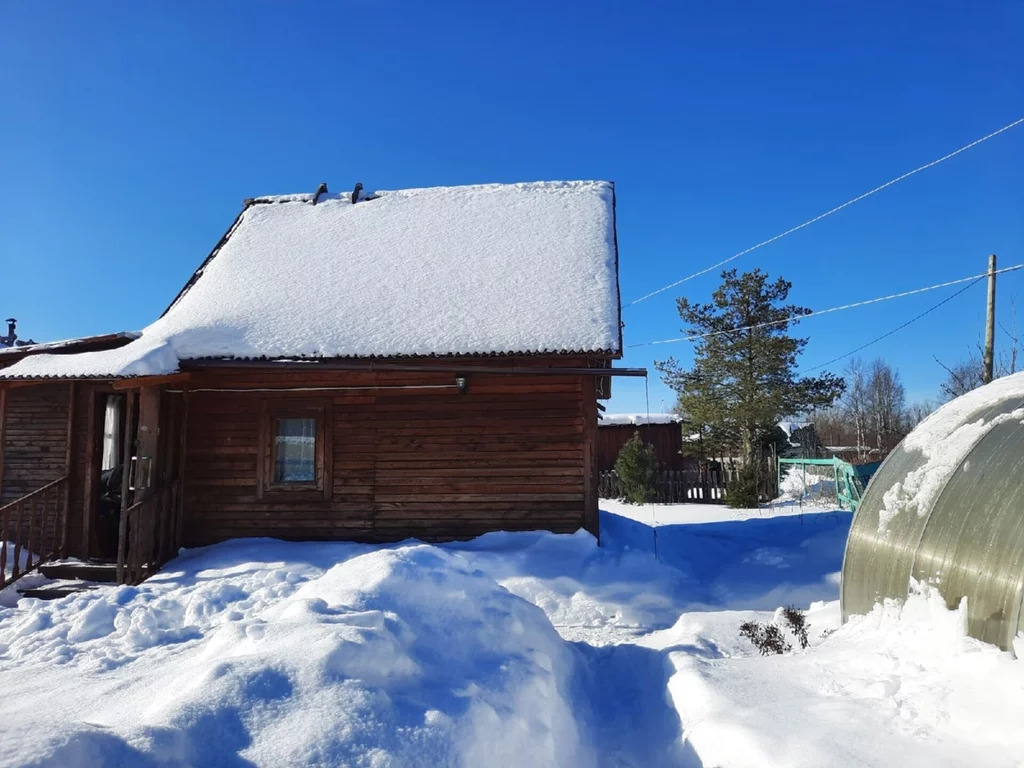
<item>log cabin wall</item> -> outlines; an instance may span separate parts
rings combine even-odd
[[[660,470],[697,469],[696,459],[682,455],[682,425],[676,422],[635,425],[600,425],[597,430],[596,451],[599,472],[613,470],[619,453],[624,445],[638,432],[644,442],[653,446]]]
[[[95,430],[102,430],[102,409],[104,396],[111,391],[109,384],[79,381],[36,384],[8,388],[4,396],[3,422],[0,426],[2,449],[0,456],[0,505],[16,500],[67,474],[69,499],[67,545],[69,555],[81,557],[91,554],[85,540],[90,533],[84,519],[92,514],[100,459],[96,449],[99,437]],[[69,417],[71,432],[71,445],[68,449]]]
[[[189,383],[185,445],[183,545],[196,546],[238,536],[385,541],[414,537],[429,540],[468,538],[488,531],[543,529],[569,533],[585,525],[596,534],[597,506],[593,434],[596,430],[596,397],[592,376],[475,373],[467,362],[468,390],[460,395],[451,373],[306,371],[302,372],[253,369],[210,370],[195,374]],[[322,492],[261,495],[261,439],[265,441],[267,412],[319,409],[328,425],[321,438],[327,450],[321,470],[329,485]],[[540,367],[585,365],[587,361],[538,359],[524,363]]]
[[[67,429],[70,387],[66,382],[8,389],[5,396],[4,421],[2,425],[2,478],[0,482],[0,505],[6,504],[26,495],[61,477],[66,473]]]

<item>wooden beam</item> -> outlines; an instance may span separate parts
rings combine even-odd
[[[522,375],[591,376],[616,376],[645,377],[649,374],[645,368],[631,368],[535,367],[512,365],[508,366],[492,365],[476,365],[471,360],[461,365],[457,363],[451,364],[379,363],[372,361],[357,361],[311,360],[307,362],[254,360],[197,360],[191,361],[181,361],[180,366],[189,371],[209,369],[244,369],[260,368],[268,371],[279,370],[300,370],[310,372],[319,370],[356,371],[427,372],[471,375],[475,373]],[[134,382],[146,381],[137,378]]]
[[[17,389],[35,386],[50,385],[67,381],[67,379],[47,379],[35,378],[33,379],[7,380],[4,386],[8,389]]]
[[[598,500],[598,475],[596,469],[595,455],[597,434],[597,402],[596,379],[582,379],[584,389],[582,404],[584,420],[583,478],[584,482],[584,527],[598,539],[600,534]]]
[[[180,384],[188,382],[191,378],[191,374],[186,372],[154,376],[149,376],[126,379],[116,380],[112,382],[111,386],[116,391],[132,390],[137,388],[168,384]]]
[[[122,476],[121,501],[121,512],[119,522],[117,561],[117,584],[125,584],[125,549],[127,530],[127,511],[129,507],[128,498],[133,438],[132,430],[135,408],[135,392],[128,392],[126,398],[122,460],[123,471]]]
[[[186,383],[182,395],[182,405],[180,417],[180,452],[177,471],[178,492],[176,502],[173,548],[175,553],[182,545],[184,506],[186,475],[187,435],[189,404],[189,389]]]
[[[67,530],[70,508],[70,494],[74,431],[74,424],[76,389],[76,383],[72,380],[68,386],[68,405],[66,439],[65,460],[65,475],[68,479],[60,510],[58,512],[61,527],[60,536],[60,544],[59,551],[60,557],[66,556],[67,542]]]
[[[89,407],[87,419],[87,439],[85,457],[85,474],[83,488],[84,494],[83,505],[81,554],[83,559],[88,559],[91,555],[92,519],[95,513],[96,497],[98,492],[97,483],[101,465],[97,461],[97,450],[99,442],[97,432],[98,412],[101,406],[96,392],[92,391],[89,395],[88,403]]]
[[[5,449],[6,431],[7,396],[8,390],[8,386],[0,385],[0,499],[2,499],[3,483],[3,470]],[[5,543],[0,545],[6,548]],[[0,580],[4,575],[0,574]]]

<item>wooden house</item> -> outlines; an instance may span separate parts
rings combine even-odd
[[[45,557],[117,558],[119,581],[135,582],[149,575],[180,548],[243,536],[370,541],[468,538],[496,529],[597,530],[597,470],[594,453],[598,398],[609,396],[611,376],[644,372],[611,368],[622,350],[613,185],[603,182],[554,182],[404,190],[391,192],[330,194],[324,184],[313,194],[252,198],[157,321],[140,332],[0,351],[0,484],[2,537]]]
[[[599,472],[612,471],[623,446],[637,433],[646,444],[652,445],[660,470],[696,469],[697,461],[683,455],[682,417],[672,413],[654,413],[650,414],[602,414],[598,424],[596,450],[596,464]]]

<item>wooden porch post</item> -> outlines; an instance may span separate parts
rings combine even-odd
[[[65,465],[65,473],[66,481],[62,500],[59,501],[59,509],[55,509],[55,525],[59,525],[59,543],[58,553],[61,558],[66,557],[67,547],[67,531],[70,507],[71,485],[70,480],[72,469],[76,385],[75,381],[70,381],[68,392],[68,406],[66,436]]]
[[[598,500],[598,487],[595,456],[595,445],[597,438],[597,402],[596,379],[589,377],[581,377],[584,426],[583,437],[584,441],[583,466],[584,484],[584,527],[599,540],[600,532]]]
[[[137,500],[162,492],[163,478],[160,450],[161,415],[163,386],[159,385],[142,386],[139,392],[139,403],[137,445],[136,488],[141,481],[140,474],[145,470],[149,485],[140,489]],[[160,517],[161,502],[157,500],[156,506],[151,505],[137,514],[138,530],[131,534],[134,539],[132,550],[135,554],[131,565],[133,582],[141,580],[143,566],[151,566],[154,560],[154,549],[159,549]],[[147,463],[143,466],[144,458]]]
[[[90,390],[88,398],[87,428],[85,456],[85,473],[83,489],[82,543],[81,547],[82,557],[87,560],[91,555],[92,519],[95,509],[95,498],[98,492],[96,482],[99,472],[99,466],[96,459],[97,447],[97,412],[99,408],[99,404],[95,390]]]
[[[182,396],[182,405],[180,417],[180,443],[177,472],[177,492],[174,527],[173,532],[173,548],[175,552],[182,546],[186,467],[187,432],[189,403],[189,390],[187,382],[183,387]]]
[[[121,501],[121,510],[119,524],[117,562],[117,583],[125,584],[125,566],[127,523],[127,511],[130,506],[129,501],[129,481],[134,434],[132,429],[134,418],[136,395],[137,390],[129,390],[126,394],[126,401],[122,458],[123,471],[122,476]]]

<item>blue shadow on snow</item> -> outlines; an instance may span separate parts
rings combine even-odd
[[[735,521],[662,525],[656,527],[602,510],[600,514],[602,546],[612,550],[638,550],[651,553],[660,562],[678,568],[701,585],[699,600],[710,605],[728,608],[766,610],[788,603],[807,605],[814,600],[833,600],[838,598],[838,577],[852,514],[844,511],[758,518]]]

